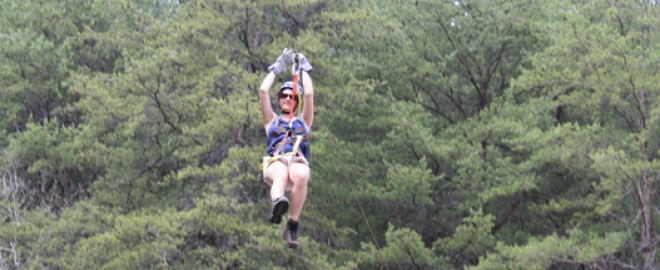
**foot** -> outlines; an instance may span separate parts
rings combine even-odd
[[[283,239],[288,247],[294,249],[298,248],[298,239],[297,232],[299,224],[299,222],[298,221],[294,221],[291,219],[289,219],[285,227],[283,235]]]
[[[280,224],[282,219],[282,215],[286,213],[288,211],[289,205],[289,200],[285,197],[280,197],[272,202],[272,206],[270,219],[270,223],[279,224]]]

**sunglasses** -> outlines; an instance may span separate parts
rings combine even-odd
[[[281,94],[280,96],[279,94],[279,99],[293,99],[293,95],[289,94]]]

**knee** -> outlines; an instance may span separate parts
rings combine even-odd
[[[288,177],[287,166],[283,164],[280,162],[274,162],[274,163],[270,165],[267,169],[266,173],[266,177],[269,181],[274,182],[286,181]]]
[[[309,169],[305,167],[306,168],[296,168],[291,170],[289,174],[289,177],[292,182],[296,185],[307,185],[307,181],[309,177]]]

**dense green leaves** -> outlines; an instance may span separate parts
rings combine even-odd
[[[0,269],[170,268],[187,269],[584,269],[658,268],[658,189],[660,115],[658,79],[660,11],[655,1],[425,1],[128,1],[124,0],[22,1],[0,0],[0,135],[2,180],[0,190]],[[315,121],[311,136],[309,195],[301,218],[300,249],[285,249],[281,239],[282,227],[268,224],[269,194],[258,167],[266,148],[256,92],[267,67],[285,47],[304,53],[313,65]]]

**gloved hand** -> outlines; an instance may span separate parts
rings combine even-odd
[[[299,67],[306,72],[309,73],[313,68],[306,58],[302,53],[297,53],[296,55],[298,58]]]
[[[277,75],[287,70],[287,65],[292,63],[293,57],[294,54],[287,48],[285,48],[282,53],[272,65],[268,67],[268,72],[272,72],[276,75]]]

